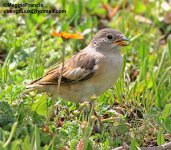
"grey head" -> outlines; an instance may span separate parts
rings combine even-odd
[[[113,51],[117,49],[119,49],[119,47],[125,46],[129,45],[129,40],[120,32],[116,30],[109,28],[106,28],[99,30],[94,37],[90,43],[90,45],[93,49],[94,48],[99,51]]]

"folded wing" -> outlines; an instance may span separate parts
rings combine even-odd
[[[80,52],[72,57],[67,61],[64,64],[61,81],[61,84],[71,84],[79,82],[86,80],[90,78],[95,74],[96,68],[96,61],[94,57],[90,55],[83,51]],[[44,76],[36,80],[32,81],[29,85],[50,85],[56,85],[58,84],[58,80],[61,72],[62,67],[62,63],[61,65],[48,71]]]

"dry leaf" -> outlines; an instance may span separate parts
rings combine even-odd
[[[107,17],[111,20],[117,13],[119,9],[119,7],[117,6],[113,8],[107,4],[102,4],[102,7],[107,11],[108,15]]]

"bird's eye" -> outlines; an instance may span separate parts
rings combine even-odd
[[[108,40],[109,39],[112,39],[114,37],[111,35],[107,35]]]

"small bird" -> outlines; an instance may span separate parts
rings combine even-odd
[[[129,45],[129,40],[120,32],[116,30],[108,28],[99,30],[92,40],[89,45],[75,55],[72,56],[69,60],[65,61],[63,65],[62,64],[54,68],[49,71],[42,77],[33,81],[25,87],[30,89],[35,90],[42,92],[46,92],[51,94],[54,96],[58,96],[66,100],[78,103],[89,102],[92,96],[98,96],[103,93],[114,85],[118,78],[121,72],[122,64],[122,56],[120,52],[120,47]],[[58,89],[59,77],[61,77],[60,87],[58,91]]]

